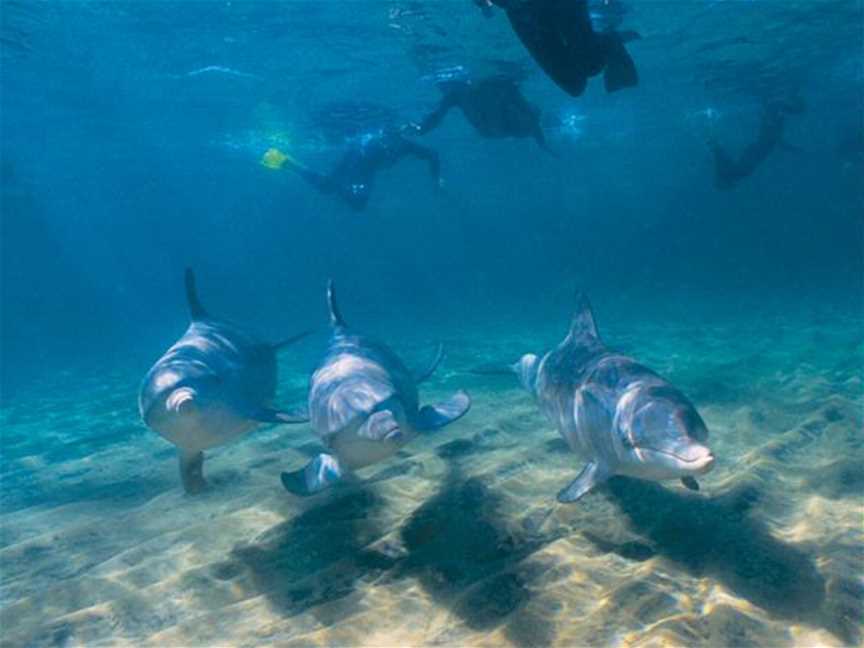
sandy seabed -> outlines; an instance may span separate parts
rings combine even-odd
[[[558,505],[553,497],[582,467],[512,379],[466,374],[468,367],[538,349],[537,338],[490,331],[451,334],[449,360],[420,393],[426,403],[465,387],[475,399],[470,415],[439,433],[420,438],[393,459],[363,471],[364,482],[301,501],[281,489],[279,472],[300,467],[320,449],[307,426],[263,428],[239,442],[210,452],[204,467],[212,488],[201,497],[181,493],[173,448],[138,422],[135,404],[138,376],[56,374],[2,410],[2,506],[0,510],[0,640],[3,646],[715,646],[861,646],[864,609],[862,374],[864,339],[860,320],[785,321],[774,318],[752,326],[676,327],[643,324],[606,341],[668,376],[697,404],[709,427],[718,465],[695,494],[674,482],[658,484],[618,478],[575,505]],[[283,369],[282,391],[300,395],[306,376]],[[420,347],[401,351],[419,358]]]

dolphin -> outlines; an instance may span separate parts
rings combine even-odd
[[[614,475],[624,475],[649,480],[680,479],[688,489],[699,490],[695,476],[708,472],[714,465],[715,457],[706,445],[708,430],[695,408],[682,393],[654,372],[631,358],[608,350],[599,336],[590,305],[586,297],[580,294],[577,298],[577,308],[567,336],[558,346],[541,357],[527,353],[513,366],[523,387],[534,395],[542,412],[556,427],[571,449],[587,458],[588,462],[577,477],[557,495],[558,502],[573,503]]]
[[[192,494],[202,491],[207,484],[203,476],[203,450],[227,443],[251,431],[261,423],[302,423],[308,420],[305,414],[275,410],[271,406],[277,383],[276,351],[306,336],[305,332],[275,344],[261,343],[234,326],[216,319],[205,310],[198,299],[193,271],[187,268],[185,275],[185,288],[191,322],[183,336],[153,365],[144,378],[139,395],[139,412],[145,424],[178,447],[181,480],[185,491]]]
[[[387,346],[350,330],[338,309],[332,281],[327,291],[332,335],[324,358],[311,377],[308,404],[311,426],[329,452],[318,455],[299,471],[281,473],[282,482],[286,490],[296,495],[309,496],[336,484],[353,471],[389,458],[421,432],[437,430],[462,417],[470,408],[471,400],[463,390],[458,392],[442,403],[420,407],[417,384],[431,377],[444,355],[440,347],[431,367],[414,375]]]

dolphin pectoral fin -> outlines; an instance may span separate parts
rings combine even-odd
[[[681,483],[690,490],[695,491],[699,491],[700,489],[699,485],[695,478],[688,476],[681,478]]]
[[[308,409],[304,406],[300,406],[289,410],[277,410],[265,408],[261,408],[252,413],[250,419],[264,423],[287,424],[299,424],[309,422],[309,414]]]
[[[197,494],[205,490],[208,485],[203,476],[203,464],[204,456],[202,451],[196,452],[192,452],[179,448],[179,467],[182,484],[185,492],[192,495]]]
[[[587,464],[576,478],[566,487],[559,492],[557,496],[557,501],[561,503],[572,503],[578,500],[598,485],[607,480],[610,475],[608,470],[604,465],[592,461]]]
[[[314,458],[303,468],[292,472],[282,472],[281,481],[285,489],[295,495],[305,497],[313,495],[339,482],[343,477],[343,471],[337,459],[331,455],[321,453]]]
[[[441,362],[444,356],[444,349],[443,344],[439,344],[437,348],[435,357],[429,367],[423,371],[417,372],[414,377],[416,383],[421,383],[429,379],[437,369]]]
[[[389,410],[379,410],[370,415],[357,431],[357,436],[373,441],[397,441],[402,437],[401,427],[393,412]]]
[[[471,405],[471,400],[467,393],[461,390],[445,401],[434,405],[426,405],[419,410],[417,421],[417,428],[422,431],[432,431],[445,426],[460,418],[467,413]]]

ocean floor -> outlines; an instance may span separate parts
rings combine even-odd
[[[864,336],[860,318],[765,316],[752,323],[713,322],[708,326],[643,322],[618,323],[605,340],[667,376],[695,401],[708,425],[718,464],[694,494],[675,482],[658,484],[618,478],[575,505],[557,505],[555,495],[582,467],[512,379],[466,374],[473,366],[534,351],[564,335],[565,321],[538,332],[515,327],[447,332],[448,358],[440,371],[420,392],[426,403],[463,387],[474,396],[474,409],[458,423],[409,445],[397,458],[363,471],[366,482],[301,501],[281,489],[279,473],[302,466],[319,448],[307,426],[265,427],[237,443],[209,452],[204,471],[213,487],[200,497],[185,496],[180,489],[174,448],[140,424],[135,407],[139,373],[55,373],[2,409],[2,502],[0,512],[0,640],[3,646],[426,646],[861,646],[864,614],[864,497],[864,435],[862,431]],[[286,356],[282,373],[283,403],[301,394],[306,378]],[[393,346],[420,364],[432,346],[409,338]]]

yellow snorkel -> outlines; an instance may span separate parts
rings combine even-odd
[[[265,152],[260,161],[261,165],[269,169],[278,170],[282,168],[286,161],[290,161],[293,162],[290,157],[275,147],[271,147]]]
[[[264,153],[259,162],[264,167],[273,170],[280,170],[287,164],[295,166],[300,166],[298,162],[290,155],[276,147],[281,146],[288,149],[292,148],[293,138],[288,122],[278,109],[268,102],[261,102],[254,109],[253,118],[255,129],[271,147]]]

